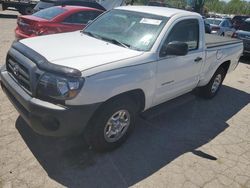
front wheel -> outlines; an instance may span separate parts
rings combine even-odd
[[[135,123],[136,107],[131,99],[122,97],[124,98],[119,98],[110,101],[99,109],[90,122],[85,133],[85,137],[90,145],[97,151],[109,151],[114,149],[121,145],[127,138],[132,131]]]
[[[221,86],[226,74],[225,70],[221,67],[219,67],[211,79],[209,83],[205,86],[199,88],[199,93],[202,97],[207,98],[209,99],[214,97],[218,92]]]

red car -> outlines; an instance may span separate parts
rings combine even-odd
[[[94,19],[104,11],[96,9],[87,7],[75,6],[56,6],[39,11],[32,15],[20,16],[17,21],[17,27],[15,30],[16,38],[17,40],[25,38],[56,33],[69,32],[83,29],[89,21]]]

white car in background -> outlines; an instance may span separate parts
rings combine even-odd
[[[227,36],[231,37],[236,30],[235,29],[233,26],[232,21],[231,23],[230,19],[224,18],[208,18],[204,21],[206,21],[206,23],[210,24],[211,29],[211,33],[213,34],[217,34],[221,36]]]

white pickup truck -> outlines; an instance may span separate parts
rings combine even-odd
[[[205,35],[203,18],[198,14],[182,10],[160,7],[138,6],[128,6],[114,9],[105,13],[92,22],[82,31],[38,37],[13,43],[6,57],[6,63],[1,69],[1,84],[3,89],[23,118],[34,131],[43,135],[56,136],[62,136],[84,134],[91,145],[98,150],[111,150],[123,143],[133,129],[136,115],[154,106],[198,88],[201,95],[207,98],[215,97],[227,73],[235,69],[243,50],[243,43],[239,40],[210,35]]]

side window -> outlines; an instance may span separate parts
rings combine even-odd
[[[226,25],[224,20],[221,24],[222,27],[225,27]]]
[[[88,22],[89,21],[94,19],[103,12],[95,11],[81,11],[83,12],[79,12],[71,15],[64,20],[65,23],[80,24],[87,24]]]
[[[229,23],[226,19],[225,26],[228,27],[229,27]]]
[[[162,48],[167,46],[170,42],[184,42],[188,44],[189,51],[198,49],[199,41],[199,23],[197,19],[187,19],[189,20],[184,20],[179,22],[173,27],[165,41]],[[163,56],[164,56],[164,54],[160,55]]]
[[[226,20],[224,21],[222,26],[225,27],[229,27],[229,23],[228,20]]]

